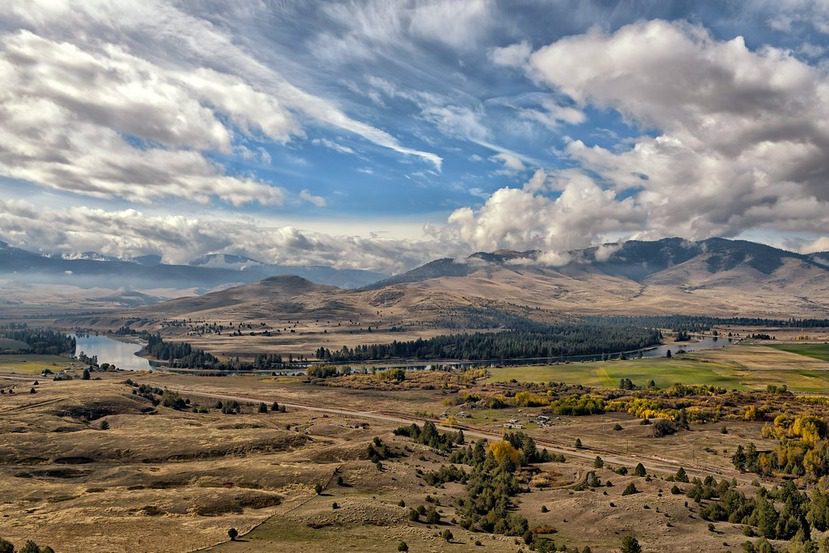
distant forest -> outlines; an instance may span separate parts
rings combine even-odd
[[[316,357],[323,360],[343,362],[401,358],[428,360],[433,359],[453,359],[476,360],[530,358],[550,358],[620,352],[641,349],[659,344],[662,337],[659,330],[635,327],[587,325],[548,326],[533,324],[528,324],[526,329],[487,333],[455,334],[411,341],[395,341],[389,344],[362,345],[351,348],[346,346],[334,351],[321,347],[316,350]]]
[[[167,361],[170,368],[185,368],[227,370],[268,370],[284,368],[284,364],[280,355],[276,354],[260,354],[256,356],[253,362],[244,362],[236,358],[223,362],[213,355],[186,342],[165,342],[159,334],[145,334],[138,334],[148,342],[143,351],[159,360]]]
[[[15,341],[0,347],[0,352],[9,353],[22,352],[45,355],[74,354],[76,343],[75,338],[67,334],[47,329],[35,329],[29,328],[24,324],[15,324],[0,328],[0,337],[6,340]],[[18,346],[14,342],[20,342],[24,343],[26,347]]]
[[[653,328],[672,329],[676,331],[697,332],[709,330],[715,325],[752,326],[791,328],[804,328],[829,327],[829,319],[800,319],[796,318],[778,319],[749,318],[745,317],[723,318],[696,316],[668,316],[604,316],[586,317],[582,320],[588,323],[594,324],[620,326],[636,326]]]

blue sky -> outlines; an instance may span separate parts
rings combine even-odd
[[[827,225],[829,131],[820,121],[829,111],[826,49],[829,44],[829,8],[822,2],[596,2],[467,0],[460,2],[190,2],[89,2],[80,7],[58,2],[12,2],[0,7],[0,74],[9,85],[0,94],[0,110],[8,123],[0,138],[0,237],[18,246],[47,251],[95,250],[122,257],[157,252],[178,263],[212,251],[239,253],[280,263],[315,263],[398,271],[435,257],[495,248],[541,249],[552,263],[566,261],[566,251],[610,240],[678,235],[697,240],[715,235],[750,238],[802,250],[829,249]]]

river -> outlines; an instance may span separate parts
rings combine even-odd
[[[142,344],[117,341],[105,335],[90,335],[75,335],[76,343],[75,356],[82,352],[91,357],[96,355],[99,363],[108,363],[124,370],[131,370],[136,371],[152,369],[148,360],[135,354],[142,349]]]

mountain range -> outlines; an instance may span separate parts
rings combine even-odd
[[[343,288],[358,288],[389,276],[379,272],[348,269],[339,269],[323,266],[291,266],[270,264],[242,256],[218,253],[206,255],[193,260],[187,264],[163,264],[159,255],[147,255],[129,259],[123,259],[104,255],[94,252],[84,252],[76,254],[46,255],[13,247],[0,240],[0,277],[34,283],[78,286],[84,288],[98,287],[107,288],[113,287],[142,290],[162,288],[177,289],[209,289],[215,287],[255,282],[276,275],[297,275],[316,283],[332,285]]]
[[[569,252],[557,267],[544,262],[544,255],[537,251],[510,251],[480,252],[461,259],[439,259],[403,273],[351,290],[315,284],[298,277],[273,277],[259,282],[187,298],[181,298],[133,313],[137,316],[188,317],[218,320],[262,319],[380,321],[384,324],[414,324],[476,326],[482,317],[514,315],[540,319],[554,319],[565,314],[681,314],[771,317],[829,317],[829,253],[800,254],[753,242],[715,238],[698,242],[670,238],[656,241],[630,241]]]

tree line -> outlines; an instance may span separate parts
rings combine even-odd
[[[476,360],[525,358],[561,358],[573,356],[613,353],[641,349],[659,344],[662,337],[658,329],[589,325],[573,325],[547,326],[539,325],[499,332],[485,333],[453,334],[409,341],[397,341],[387,344],[369,344],[352,347],[344,346],[336,351],[321,346],[315,352],[317,359],[338,362],[350,362],[382,359],[411,358],[423,360],[434,359],[453,359]]]
[[[29,328],[24,324],[22,325],[13,325],[0,329],[0,337],[25,343],[27,347],[18,349],[6,349],[5,352],[17,352],[24,351],[28,353],[47,355],[74,354],[76,342],[74,337],[61,332],[48,329],[37,329]]]

